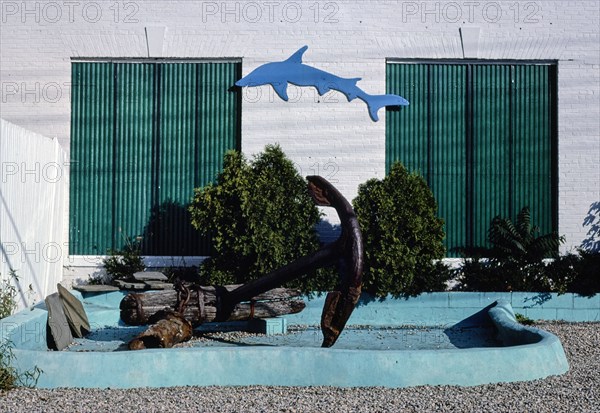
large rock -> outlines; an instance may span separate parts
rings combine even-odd
[[[71,344],[73,340],[71,329],[64,311],[62,301],[58,293],[54,293],[45,298],[45,303],[47,308],[48,314],[47,339],[48,348],[55,350],[62,350]]]
[[[91,330],[88,318],[81,301],[78,299],[59,283],[57,286],[59,295],[61,299],[64,312],[68,323],[71,329],[71,332],[74,337],[81,338],[88,334]]]

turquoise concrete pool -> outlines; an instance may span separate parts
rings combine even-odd
[[[491,300],[479,309],[469,306],[450,308],[441,302],[442,295],[431,294],[412,300],[362,300],[349,321],[350,327],[343,332],[333,348],[320,348],[322,335],[315,326],[319,321],[323,298],[308,301],[306,311],[287,317],[288,333],[281,335],[245,334],[222,334],[204,326],[195,335],[194,339],[178,348],[126,351],[124,345],[144,328],[124,326],[120,323],[118,305],[125,293],[113,293],[79,296],[84,305],[93,331],[86,339],[78,339],[65,351],[48,351],[46,344],[47,312],[43,306],[21,312],[0,321],[1,338],[12,340],[18,368],[24,370],[37,366],[44,371],[38,382],[38,387],[77,387],[120,388],[201,385],[368,386],[402,387],[429,384],[474,385],[488,383],[530,380],[565,373],[569,367],[561,344],[557,337],[547,332],[517,324],[511,306],[507,300]]]

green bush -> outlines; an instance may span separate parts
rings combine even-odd
[[[0,279],[0,319],[4,318],[11,315],[16,308],[17,304],[16,300],[18,292],[16,287],[11,283],[10,279]],[[11,270],[9,275],[16,281],[18,280],[15,270]]]
[[[510,219],[497,216],[492,220],[488,233],[488,238],[493,247],[490,251],[490,256],[495,258],[509,260],[526,263],[534,263],[546,258],[557,258],[559,245],[564,242],[564,237],[560,237],[555,233],[550,233],[542,235],[536,235],[539,231],[539,227],[532,225],[529,207],[523,207],[517,217],[516,225]]]
[[[570,253],[551,260],[541,260],[534,262],[526,262],[509,259],[500,259],[496,258],[486,259],[478,257],[466,259],[462,266],[457,271],[461,284],[459,289],[467,291],[533,291],[540,292],[575,293],[586,296],[590,296],[600,292],[600,254],[579,249],[578,253]]]
[[[319,246],[315,225],[320,221],[320,213],[309,195],[305,179],[301,177],[278,145],[269,145],[249,163],[241,153],[234,151],[227,152],[224,159],[224,166],[215,183],[196,190],[190,209],[193,225],[204,235],[210,235],[212,240],[212,255],[200,268],[201,283],[221,285],[246,282],[264,275],[302,256],[317,250]],[[331,289],[335,284],[336,278],[331,271],[320,270],[315,274],[309,274],[301,280],[287,284],[307,292]]]
[[[141,254],[141,249],[139,240],[132,241],[126,237],[126,244],[124,248],[120,250],[109,250],[109,256],[102,261],[108,277],[104,279],[99,278],[91,280],[90,284],[106,283],[110,284],[114,280],[131,281],[135,272],[143,271],[145,268]]]
[[[444,238],[443,221],[436,216],[437,206],[431,191],[422,177],[414,173],[410,174],[402,164],[396,163],[392,168],[388,176],[381,180],[372,179],[359,186],[358,195],[353,202],[363,236],[365,251],[365,262],[363,278],[363,291],[381,297],[391,294],[396,297],[414,295],[427,291],[444,290],[446,281],[450,278],[450,273],[444,265],[437,261],[444,257],[445,249],[442,242]]]
[[[174,265],[170,266],[166,266],[159,269],[160,272],[164,274],[167,278],[168,282],[174,282],[178,280],[183,281],[195,283],[199,282],[198,277],[198,266],[185,266],[185,261],[183,266]]]
[[[580,249],[575,253],[569,253],[554,260],[548,267],[546,272],[553,285],[553,291],[561,293],[570,292],[579,294],[585,296],[591,296],[600,292],[600,253],[596,252],[592,252],[584,249]]]
[[[20,372],[13,367],[15,357],[13,353],[13,344],[8,341],[0,341],[0,391],[8,391],[18,386],[33,387],[37,384],[39,378],[43,371],[36,366],[29,370],[22,372]]]
[[[508,218],[495,217],[490,224],[487,236],[493,248],[463,249],[463,253],[469,257],[457,271],[458,278],[461,283],[459,288],[468,291],[512,291],[569,292],[598,291],[598,276],[588,270],[593,267],[594,255],[582,251],[578,254],[558,255],[558,249],[564,238],[555,233],[537,235],[538,228],[531,224],[530,208],[524,207],[519,213],[515,224]]]
[[[568,291],[588,296],[600,293],[600,252],[593,252],[581,249],[579,252],[575,265],[574,264],[576,276],[572,279],[567,287]]]
[[[526,262],[510,259],[487,258],[475,257],[466,259],[460,268],[456,271],[460,282],[459,290],[470,291],[527,291],[548,292],[553,291],[554,285],[548,275],[553,269],[555,264],[542,261],[532,262]]]
[[[14,357],[12,343],[0,337],[0,391],[6,391],[18,386],[26,386],[31,387],[36,385],[39,376],[42,372],[37,366],[30,370],[20,373],[13,367]],[[0,280],[0,319],[10,316],[17,307],[16,299],[18,292],[17,288],[13,285],[9,279]],[[15,271],[11,269],[10,277],[17,281],[19,281]]]

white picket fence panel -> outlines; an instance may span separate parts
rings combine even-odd
[[[19,309],[34,305],[48,295],[56,291],[56,284],[62,280],[63,262],[67,256],[66,229],[66,211],[68,195],[67,157],[56,138],[49,138],[22,128],[0,118],[0,276],[4,280],[9,279],[18,289],[18,303]],[[10,278],[11,269],[15,271],[17,279]]]

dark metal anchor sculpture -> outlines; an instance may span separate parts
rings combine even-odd
[[[242,302],[297,278],[315,269],[336,264],[338,265],[340,278],[337,290],[327,294],[321,318],[321,327],[324,337],[322,347],[331,347],[336,341],[343,330],[359,298],[361,291],[362,276],[364,255],[362,236],[356,216],[350,204],[337,189],[325,179],[319,176],[308,176],[308,188],[311,195],[316,204],[322,206],[330,206],[335,208],[340,218],[341,226],[341,235],[338,240],[321,248],[315,252],[302,257],[276,270],[265,276],[247,283],[230,292],[224,291],[220,298],[219,320],[227,320],[236,304]]]
[[[321,326],[324,337],[322,347],[330,347],[335,343],[345,326],[360,296],[363,265],[363,242],[357,219],[351,206],[338,190],[321,176],[307,176],[309,192],[317,205],[334,207],[340,217],[342,232],[338,240],[292,262],[258,279],[237,287],[229,286],[207,287],[193,285],[187,286],[182,283],[176,284],[176,291],[146,294],[129,294],[120,303],[121,317],[126,323],[134,325],[152,323],[153,325],[130,342],[129,346],[131,350],[158,347],[168,347],[191,338],[193,326],[208,321],[242,320],[255,317],[255,311],[265,316],[300,312],[304,307],[304,302],[296,300],[278,301],[269,304],[261,303],[259,299],[276,296],[292,298],[294,291],[276,288],[318,268],[337,264],[340,277],[337,290],[329,293],[326,298],[321,319]],[[250,309],[244,308],[243,302],[250,302]],[[275,310],[275,303],[279,303],[279,309]]]

